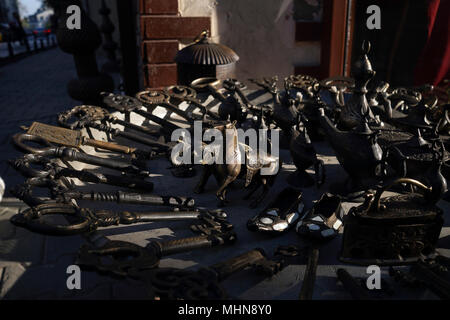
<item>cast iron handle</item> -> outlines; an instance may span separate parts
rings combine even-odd
[[[374,209],[379,212],[381,208],[380,199],[383,193],[394,185],[402,183],[406,183],[411,184],[420,188],[429,193],[433,192],[432,191],[432,187],[428,187],[422,183],[417,180],[409,178],[400,178],[398,179],[397,179],[391,183],[384,186],[383,188],[379,189],[375,195],[373,202],[374,205],[375,203],[375,207]],[[373,209],[373,205],[371,206]]]

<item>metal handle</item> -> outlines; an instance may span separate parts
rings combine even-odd
[[[375,205],[375,206],[374,210],[379,211],[381,207],[380,200],[383,193],[394,185],[402,183],[406,183],[411,184],[420,188],[426,191],[427,192],[431,193],[432,189],[432,187],[428,187],[422,183],[414,179],[408,178],[400,178],[398,179],[397,179],[391,183],[386,185],[382,188],[378,190],[374,198],[373,204]],[[371,208],[373,208],[372,204]]]
[[[87,138],[83,136],[83,144],[86,145],[98,148],[122,153],[127,154],[131,154],[135,152],[137,148],[132,148],[114,143],[101,141]]]
[[[236,233],[232,232],[213,234],[215,235],[204,235],[200,236],[161,242],[156,241],[149,244],[151,246],[157,246],[161,255],[166,255],[178,253],[197,249],[216,246],[234,242],[236,239]]]
[[[194,207],[195,203],[194,199],[190,198],[174,196],[163,196],[147,194],[133,193],[118,191],[117,194],[119,203],[123,202],[124,203],[148,204],[153,205],[179,206],[182,207]]]
[[[91,220],[86,216],[82,215],[78,209],[71,205],[59,204],[40,204],[33,208],[26,209],[25,211],[12,217],[10,221],[15,225],[23,227],[31,231],[48,235],[63,236],[79,234],[90,230]],[[43,216],[53,214],[73,216],[77,221],[67,225],[61,224],[44,222],[42,219]]]
[[[257,248],[252,250],[251,250],[240,255],[234,257],[224,262],[218,263],[209,268],[213,270],[217,273],[218,282],[226,278],[236,272],[237,272],[266,258],[266,255],[263,249]]]
[[[309,249],[308,260],[301,290],[299,297],[300,300],[311,300],[312,298],[316,276],[316,272],[318,264],[319,256],[319,248],[313,244]]]
[[[28,153],[39,154],[44,152],[50,149],[55,146],[51,144],[45,139],[41,137],[34,135],[26,133],[18,133],[14,135],[13,135],[12,139],[14,146],[22,152]],[[44,147],[40,148],[32,147],[26,144],[25,142],[33,142],[41,145]]]

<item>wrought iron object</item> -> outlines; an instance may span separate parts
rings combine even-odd
[[[160,126],[160,132],[156,133],[157,137],[161,133],[170,140],[171,133],[175,130],[181,128],[181,127],[171,122],[154,115],[150,112],[146,110],[142,103],[136,98],[124,95],[116,94],[112,93],[102,92],[101,94],[103,97],[103,102],[106,106],[114,109],[122,113],[127,114],[134,112],[151,121],[155,123]],[[138,126],[144,129],[147,133],[151,135],[155,135],[154,131],[146,127]]]
[[[220,44],[209,42],[209,30],[203,30],[199,36],[194,39],[194,43],[187,46],[178,52],[175,58],[175,62],[177,63],[178,77],[178,83],[184,85],[188,85],[195,79],[203,77],[214,77],[220,79],[230,78],[235,76],[235,67],[236,63],[239,59],[238,55],[230,48]]]
[[[215,113],[209,110],[204,106],[201,103],[197,98],[197,92],[192,88],[187,86],[179,85],[165,87],[164,91],[170,98],[180,103],[184,101],[195,107],[200,109],[203,116],[207,115],[215,120],[220,120],[220,117]],[[205,121],[205,119],[202,120]]]
[[[191,82],[190,86],[198,91],[205,90],[209,91],[215,99],[219,100],[221,103],[219,106],[218,112],[220,119],[224,120],[237,121],[239,123],[245,120],[247,113],[245,106],[236,98],[234,94],[225,95],[219,90],[219,86],[224,82],[220,80],[212,77],[205,77],[203,78],[199,78]],[[237,89],[236,84],[233,88],[233,92]],[[230,89],[232,88],[229,86],[227,87]]]
[[[143,136],[132,132],[124,131],[114,128],[106,123],[116,123],[133,129],[134,125],[111,116],[105,109],[93,106],[82,105],[58,114],[58,122],[61,126],[72,129],[81,129],[85,127],[90,127],[106,133],[112,136],[116,136],[125,138],[129,140],[137,142],[166,151],[170,149],[172,145],[158,141],[152,138]],[[71,123],[68,121],[74,117],[79,119]]]
[[[165,108],[169,112],[174,113],[181,117],[187,121],[191,124],[196,120],[202,120],[206,111],[205,107],[201,108],[202,115],[196,115],[192,112],[179,109],[179,107],[175,105],[170,102],[171,97],[162,91],[152,90],[148,91],[142,91],[137,93],[136,97],[144,106],[153,107],[157,107],[157,106]]]
[[[145,248],[132,243],[123,241],[111,241],[100,247],[95,247],[91,245],[83,245],[79,250],[77,260],[77,264],[83,268],[96,270],[100,272],[108,273],[118,276],[126,276],[146,270],[153,269],[157,267],[161,258],[169,255],[200,249],[232,244],[236,239],[236,234],[232,231],[227,232],[212,232],[207,235],[203,234],[199,236],[178,239],[166,241],[150,241]],[[110,261],[105,261],[108,257]],[[156,269],[160,271],[165,269]]]
[[[350,98],[345,104],[342,98],[338,98],[339,104],[343,104],[339,120],[339,126],[344,130],[350,130],[358,126],[367,119],[370,122],[376,122],[367,100],[366,95],[368,91],[366,87],[369,81],[374,77],[375,73],[367,56],[370,50],[370,42],[364,41],[362,45],[362,53],[355,63],[352,69],[352,73],[355,79],[355,87]]]
[[[430,260],[420,260],[413,264],[407,272],[390,267],[389,273],[397,282],[406,287],[415,288],[428,289],[441,299],[448,300],[450,299],[449,265],[447,261],[442,262],[449,259],[439,255]]]
[[[247,221],[247,228],[251,231],[256,231],[273,234],[281,234],[286,232],[293,226],[303,213],[304,205],[302,201],[302,192],[293,188],[287,187],[276,196],[265,209]]]
[[[340,260],[347,263],[366,265],[374,264],[383,265],[407,264],[418,260],[421,255],[428,255],[433,253],[435,245],[438,240],[443,223],[443,211],[430,200],[431,189],[417,180],[406,178],[400,178],[379,189],[376,194],[370,193],[366,195],[366,201],[360,206],[351,208],[344,220],[344,232]],[[412,193],[388,197],[381,200],[382,193],[394,186],[403,183],[410,184],[423,190],[425,194]]]
[[[119,176],[108,174],[104,174],[85,169],[79,170],[59,165],[55,159],[50,159],[40,154],[34,154],[30,153],[24,155],[20,158],[14,160],[10,160],[10,164],[23,175],[26,177],[38,177],[56,180],[62,177],[78,178],[80,180],[85,182],[109,184],[121,187],[140,189],[144,190],[151,191],[153,184],[138,177],[125,175]],[[43,167],[40,169],[36,169],[36,165]]]
[[[301,218],[296,227],[296,231],[299,235],[319,241],[324,241],[329,240],[337,236],[342,225],[342,219],[344,216],[344,211],[341,204],[341,199],[334,195],[328,193],[324,193],[319,200],[315,201],[313,207],[303,216]]]
[[[144,176],[148,176],[150,172],[145,171],[130,163],[107,158],[103,158],[79,152],[75,149],[67,147],[54,147],[46,140],[40,137],[23,133],[18,133],[13,136],[13,143],[18,149],[24,152],[37,154],[49,158],[58,158],[67,161],[77,161],[102,167],[105,167],[123,172]],[[47,147],[37,148],[26,145],[26,142],[31,142],[31,141]]]
[[[126,211],[120,212],[115,212],[107,210],[99,210],[95,211],[90,209],[77,207],[72,204],[54,203],[45,203],[27,209],[13,216],[10,220],[14,225],[22,227],[34,232],[47,235],[62,236],[67,236],[92,232],[101,227],[105,227],[122,224],[131,224],[147,222],[162,221],[197,220],[200,226],[192,225],[191,229],[195,231],[208,230],[214,230],[218,232],[229,232],[233,226],[226,221],[226,213],[219,210],[211,210],[169,211],[157,212],[159,211],[133,212]],[[43,218],[50,215],[59,215],[70,216],[71,222],[63,224]]]
[[[136,152],[136,148],[131,148],[127,146],[120,145],[113,143],[91,139],[82,136],[81,132],[38,122],[33,122],[31,126],[27,131],[28,134],[39,136],[45,139],[51,143],[54,143],[68,147],[79,148],[84,145],[126,154],[132,154]],[[149,154],[146,158],[150,158]]]
[[[327,140],[335,152],[338,160],[341,165],[349,175],[350,179],[348,186],[341,186],[332,192],[334,193],[352,198],[360,196],[362,190],[372,187],[377,184],[382,173],[380,167],[383,154],[382,150],[377,141],[378,132],[370,129],[366,120],[362,122],[357,128],[349,131],[342,131],[336,128],[326,115],[324,109],[320,108],[320,123],[325,133]]]
[[[432,190],[431,196],[435,200],[429,199],[435,202],[439,200],[447,190],[447,182],[441,172],[442,167],[449,157],[441,140],[436,137],[431,137],[427,140],[422,136],[419,130],[417,135],[410,138],[409,140],[391,145],[386,151],[384,156],[387,162],[395,171],[397,176],[413,178],[423,182],[431,186]]]
[[[121,191],[113,192],[83,192],[69,190],[56,195],[56,200],[61,202],[68,203],[71,199],[78,200],[100,201],[107,202],[115,202],[119,204],[128,204],[168,206],[178,208],[193,208],[195,204],[194,198],[192,198],[177,196],[166,196],[144,193],[134,193]]]
[[[301,290],[299,296],[299,300],[311,300],[313,295],[315,281],[316,277],[316,273],[319,259],[319,247],[314,244],[309,247],[308,258],[305,273]]]
[[[278,77],[272,77],[271,79],[265,78],[261,80],[254,79],[250,79],[250,81],[263,88],[267,91],[272,94],[273,98],[273,105],[270,113],[268,116],[273,123],[280,128],[288,141],[290,141],[291,137],[291,128],[297,124],[297,120],[299,116],[296,106],[296,100],[291,98],[289,95],[290,83],[285,81],[285,91],[283,95],[278,88],[277,85]]]
[[[291,140],[289,146],[291,156],[297,170],[288,177],[288,183],[296,187],[308,187],[316,183],[317,186],[321,186],[325,181],[325,169],[323,161],[318,159],[314,146],[312,143],[307,131],[307,125],[304,125],[300,119],[303,117],[299,117],[299,122],[296,127],[291,129]],[[305,170],[314,165],[315,173],[315,180]]]
[[[338,107],[343,108],[345,105],[345,94],[354,89],[355,87],[355,81],[353,78],[338,76],[334,76],[336,77],[331,77],[324,79],[320,82],[320,88],[326,89],[333,95],[335,104]]]
[[[251,268],[267,277],[275,274],[282,270],[284,265],[282,260],[269,260],[266,255],[263,249],[257,248],[206,268],[201,268],[196,271],[176,269],[172,268],[162,268],[141,271],[131,270],[130,276],[144,281],[154,291],[156,296],[161,299],[178,300],[208,300],[212,299],[217,300],[222,300],[230,298],[220,283],[228,278],[229,276],[247,268]]]

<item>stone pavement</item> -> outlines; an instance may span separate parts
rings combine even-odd
[[[70,79],[76,76],[75,69],[72,56],[62,52],[59,48],[54,48],[30,56],[13,63],[0,67],[0,176],[5,180],[7,188],[18,183],[17,176],[14,170],[9,167],[7,160],[12,159],[21,154],[11,146],[10,139],[12,134],[21,131],[20,126],[24,125],[28,126],[34,121],[56,124],[56,114],[73,106],[77,105],[77,101],[70,98],[67,93],[66,85]]]
[[[80,236],[60,237],[42,236],[14,226],[9,221],[10,217],[27,206],[15,199],[6,197],[0,205],[0,299],[146,299],[146,290],[141,283],[131,280],[115,279],[92,272],[82,271],[81,290],[68,290],[66,284],[67,277],[66,270],[75,260],[77,250],[87,240]],[[3,161],[20,155],[9,146],[9,135],[18,131],[20,125],[29,125],[33,120],[54,123],[56,113],[77,104],[66,95],[65,84],[74,74],[72,58],[55,49],[23,60],[0,69],[0,90],[3,98],[0,102],[2,143],[0,147],[0,156]],[[246,227],[246,221],[257,213],[280,191],[287,185],[286,178],[295,169],[287,150],[281,150],[281,158],[284,164],[274,186],[265,201],[256,209],[248,209],[248,201],[242,200],[241,182],[231,188],[227,194],[230,203],[225,209],[235,228],[238,239],[234,245],[207,249],[178,254],[161,259],[160,267],[195,268],[210,265],[257,247],[263,248],[270,256],[279,245],[302,244],[303,240],[292,231],[277,238],[249,232]],[[241,299],[298,299],[306,265],[300,262],[289,266],[271,279],[263,279],[247,270],[228,278],[223,284],[231,296]],[[144,246],[151,240],[167,240],[192,235],[185,221],[165,223],[161,222],[103,228],[88,238],[98,243],[109,240],[125,240]],[[217,187],[212,177],[206,186],[204,195],[195,195],[192,190],[199,176],[183,179],[174,178],[168,169],[169,163],[164,159],[150,161],[151,180],[155,186],[154,194],[193,196],[199,206],[215,208],[216,204],[214,193]],[[349,299],[349,295],[336,280],[335,272],[342,264],[337,260],[342,234],[321,247],[314,299]],[[304,201],[307,209],[334,182],[346,176],[327,144],[317,143],[316,147],[320,158],[325,162],[327,173],[327,183],[319,189],[311,188],[304,189]],[[449,255],[450,232],[448,214],[450,208],[449,203],[442,201],[438,204],[446,211],[446,222],[438,247],[443,254]],[[436,299],[429,291],[408,291],[394,286],[396,290],[395,299]],[[142,211],[151,209],[136,206],[81,202],[80,205],[95,208]],[[9,186],[22,180],[13,170],[8,169],[3,162],[1,174]],[[356,276],[365,277],[365,268],[346,265],[346,269]],[[270,96],[254,95],[254,102],[266,101]],[[114,190],[107,186],[97,186],[96,191]],[[143,119],[134,114],[131,120],[140,124]],[[383,278],[388,281],[387,268],[383,268]],[[344,207],[347,211],[354,203],[344,203]],[[90,190],[91,186],[79,186],[84,190]],[[102,135],[94,131],[95,137],[101,139]],[[213,105],[210,98],[204,105]],[[88,146],[85,151],[93,152]]]

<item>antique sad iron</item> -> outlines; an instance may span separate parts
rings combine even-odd
[[[406,178],[399,178],[392,183],[380,188],[375,195],[371,193],[366,195],[366,200],[362,205],[352,208],[344,220],[344,233],[340,258],[342,262],[361,265],[397,265],[413,263],[422,256],[426,256],[433,253],[443,225],[443,211],[437,207],[431,197],[431,188],[414,179]],[[392,196],[381,199],[383,192],[400,183],[410,184],[423,190],[424,194],[412,193]]]

